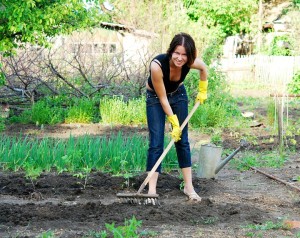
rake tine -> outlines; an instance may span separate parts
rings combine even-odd
[[[125,203],[143,205],[158,205],[158,194],[149,194],[131,193],[127,193],[129,194],[124,193],[120,193],[116,196],[119,197],[120,204],[121,203]]]

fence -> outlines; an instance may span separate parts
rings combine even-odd
[[[300,68],[300,56],[271,56],[253,55],[248,56],[232,58],[222,59],[220,63],[220,68],[222,72],[224,72],[228,79],[226,80],[235,82],[244,81],[259,85],[264,85],[273,88],[285,88],[288,83],[290,82],[294,75]]]

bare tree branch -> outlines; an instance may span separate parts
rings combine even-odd
[[[49,61],[49,64],[48,65],[53,73],[64,82],[70,87],[79,93],[83,96],[87,97],[87,95],[85,93],[78,89],[61,75],[55,68],[52,63],[50,59]]]

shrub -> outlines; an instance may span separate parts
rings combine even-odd
[[[48,124],[51,113],[51,110],[49,106],[43,101],[37,101],[32,107],[32,121],[37,124]]]
[[[30,123],[34,123],[38,125],[45,124],[55,124],[60,123],[64,121],[65,113],[65,111],[63,107],[62,108],[62,103],[57,103],[53,97],[47,97],[34,103],[30,109],[26,109],[22,111],[20,115],[14,115],[8,120],[12,123],[23,123],[25,124]]]
[[[65,121],[67,123],[91,123],[93,120],[94,115],[96,111],[95,104],[93,101],[94,100],[87,99],[83,98],[85,99],[76,99],[74,105],[69,108],[68,107],[67,114]]]
[[[12,123],[20,123],[25,124],[32,123],[32,111],[31,109],[27,109],[23,111],[22,111],[20,115],[14,115],[9,118],[9,122]]]
[[[138,98],[136,99],[132,99],[127,102],[124,101],[122,97],[114,97],[112,98],[106,97],[101,100],[100,107],[101,122],[105,123],[114,124],[121,124],[125,125],[136,124],[146,124],[146,110],[145,97]]]
[[[292,44],[290,37],[286,35],[282,35],[284,36],[275,36],[272,42],[269,51],[270,49],[270,55],[279,56],[291,56],[292,54],[291,46]]]
[[[200,106],[199,108],[191,119],[191,125],[195,128],[216,127],[226,127],[228,124],[228,120],[226,120],[226,114],[227,114],[226,110],[222,105],[218,105],[214,103],[208,103]]]
[[[291,81],[288,85],[288,92],[294,94],[300,94],[300,71],[296,72]]]
[[[209,75],[208,94],[208,98],[205,103],[205,104],[200,106],[193,116],[190,121],[191,125],[195,128],[214,127],[225,127],[229,125],[233,117],[233,116],[241,115],[236,102],[229,92],[229,88],[225,80],[225,76],[220,72],[217,71],[216,68],[209,68]],[[193,70],[186,81],[187,91],[192,104],[194,104],[195,99],[198,92],[199,73]]]
[[[204,50],[203,55],[203,59],[206,64],[210,65],[215,59],[219,58],[220,55],[222,55],[222,50],[223,44],[219,42],[223,41],[220,39],[218,40],[213,41],[215,42],[211,42],[211,44]]]
[[[32,106],[32,118],[31,120],[33,123],[41,125],[42,124],[56,124],[63,121],[63,115],[64,113],[62,108],[56,107],[51,107],[46,101],[42,100],[41,100],[37,102]]]

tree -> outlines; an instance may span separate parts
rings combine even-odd
[[[102,20],[107,20],[108,16],[102,9],[98,0],[24,0],[2,0],[0,4],[0,53],[9,54],[13,52],[17,48],[21,46],[25,43],[38,44],[36,45],[47,46],[49,43],[49,38],[53,37],[59,34],[66,34],[78,29],[90,27],[98,23]]]
[[[246,0],[242,1],[238,0],[223,1],[217,0],[184,0],[185,7],[188,9],[188,14],[191,20],[200,22],[210,28],[213,28],[219,26],[221,30],[225,36],[233,35],[242,32],[248,32],[251,21],[251,16],[257,12],[257,0]]]

